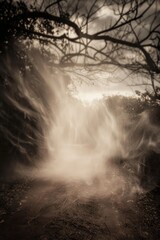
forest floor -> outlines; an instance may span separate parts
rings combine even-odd
[[[24,181],[6,182],[0,183],[0,240],[71,240],[140,240],[144,239],[149,240],[160,240],[160,189],[156,188],[150,192],[132,199],[114,199],[114,196],[106,197],[101,197],[84,198],[82,199],[68,193],[67,188],[64,184],[51,184],[46,181],[30,180],[22,180]]]

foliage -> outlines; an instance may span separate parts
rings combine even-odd
[[[138,114],[140,114],[144,111],[149,110],[155,108],[159,108],[159,103],[155,102],[155,100],[151,100],[150,98],[144,97],[145,94],[139,92],[139,96],[135,97],[118,96],[114,96],[110,97],[105,100],[107,106],[114,115],[115,113],[115,116],[126,113],[132,118],[137,118]]]
[[[141,92],[137,90],[136,93],[143,102],[149,102],[147,103],[153,106],[155,105],[156,107],[156,105],[159,106],[160,102],[160,87],[156,87],[155,90],[156,91],[150,91],[152,92],[147,91],[147,90],[143,92]]]

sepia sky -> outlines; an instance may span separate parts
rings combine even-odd
[[[135,95],[135,90],[140,89],[144,90],[148,86],[144,86],[144,81],[145,83],[149,80],[143,76],[136,74],[132,75],[128,70],[123,71],[118,68],[113,67],[112,69],[106,65],[103,70],[99,70],[98,74],[93,71],[90,73],[79,74],[78,71],[70,75],[73,80],[76,80],[76,88],[78,97],[87,101],[91,101],[91,99],[98,99],[105,95],[113,95],[117,94],[121,95]],[[89,24],[88,33],[93,34],[104,29],[112,23],[113,25],[117,20],[118,16],[115,14],[116,10],[115,6],[111,0],[107,0],[107,6],[101,7],[104,2],[103,0],[98,0],[95,5],[100,7],[99,11],[95,13],[93,21]],[[139,39],[146,36],[150,28],[151,23],[156,24],[158,20],[160,23],[160,2],[156,5],[152,5],[148,12],[144,15],[142,23],[135,25],[133,22],[133,27],[135,32],[139,37]],[[83,15],[87,13],[92,6],[92,4],[96,1],[92,0],[67,0],[65,3],[67,8],[69,12],[73,12],[78,2],[78,7],[79,17],[75,19],[74,13],[71,19],[79,25],[83,22]],[[38,0],[37,3],[41,6],[43,1],[43,8],[54,1],[46,0],[47,1]],[[131,58],[136,58],[136,52],[133,51],[130,53],[125,52],[127,58],[129,57],[127,54],[130,54]],[[140,12],[144,11],[145,4],[137,10]],[[156,13],[157,15],[154,23],[153,20]],[[98,42],[96,48],[100,47]],[[129,37],[133,38],[135,36],[131,35]],[[127,4],[125,7],[127,11]],[[94,12],[94,8],[91,10]]]

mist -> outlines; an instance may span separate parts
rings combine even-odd
[[[67,0],[48,1],[1,0],[0,5],[0,27],[1,31],[0,40],[0,240],[7,240],[117,240],[159,240],[160,232],[160,203],[160,90],[159,19],[159,1],[106,1],[99,0],[75,1]]]
[[[137,221],[138,208],[136,201],[143,198],[159,184],[160,154],[160,141],[159,137],[160,131],[158,109],[149,109],[133,115],[123,107],[120,101],[120,97],[104,98],[89,103],[79,100],[75,96],[78,89],[74,90],[72,76],[59,68],[47,65],[36,49],[27,52],[27,61],[24,67],[18,59],[16,51],[24,51],[16,46],[1,59],[0,73],[5,83],[1,91],[1,111],[0,115],[1,125],[0,129],[1,145],[1,180],[14,184],[27,182],[27,189],[21,198],[18,213],[15,222],[23,218],[28,226],[34,225],[36,219],[50,228],[49,218],[55,226],[60,225],[63,230],[65,220],[68,227],[65,231],[77,232],[77,228],[73,229],[73,222],[79,228],[87,229],[89,235],[91,231],[101,235],[108,230],[113,239],[126,233],[125,226],[126,216],[130,226],[139,228]],[[133,235],[130,229],[128,234]],[[21,231],[17,229],[15,233]]]
[[[50,68],[45,64],[43,60],[39,55],[38,51],[35,50],[27,55],[34,67],[23,76],[19,70],[18,60],[11,63],[9,54],[3,61],[4,65],[0,66],[4,76],[12,76],[12,82],[9,78],[3,100],[4,107],[1,116],[3,120],[1,130],[3,136],[9,143],[12,147],[14,154],[7,156],[8,160],[3,164],[7,170],[11,166],[12,172],[8,177],[26,176],[52,182],[50,183],[58,182],[66,184],[71,184],[73,190],[73,183],[79,187],[79,196],[87,194],[90,196],[96,195],[103,196],[120,195],[124,197],[142,193],[157,184],[158,179],[157,175],[147,177],[145,167],[148,157],[152,152],[159,155],[159,126],[157,122],[151,121],[152,112],[146,111],[141,114],[135,119],[131,118],[128,113],[117,107],[116,103],[112,102],[112,106],[108,107],[104,99],[95,101],[88,105],[73,97],[69,87],[72,83],[72,79],[60,69]],[[15,121],[19,123],[22,128],[17,131],[16,129]],[[5,125],[5,120],[8,116],[8,126]],[[9,115],[8,109],[11,110],[13,118]],[[148,185],[144,184],[148,181]],[[9,106],[7,109],[5,105]]]

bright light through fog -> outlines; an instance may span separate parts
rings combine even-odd
[[[136,97],[135,90],[137,90],[137,83],[143,85],[139,88],[143,90],[144,90],[143,81],[147,80],[143,78],[138,76],[135,76],[131,78],[131,76],[127,77],[126,77],[128,73],[121,70],[114,71],[114,73],[113,73],[110,68],[110,72],[109,69],[105,71],[104,70],[94,72],[93,69],[91,72],[87,72],[87,70],[82,69],[84,70],[76,70],[75,73],[74,73],[70,75],[73,82],[69,85],[69,89],[73,96],[83,102],[83,103],[90,104],[95,101],[97,101],[107,97],[114,96],[119,95],[117,96]]]

